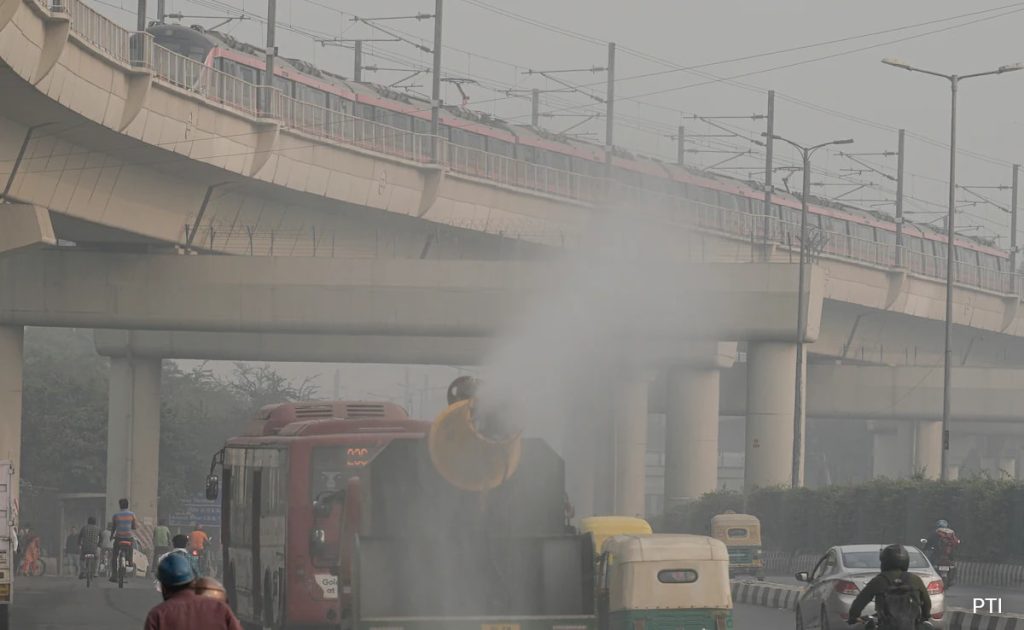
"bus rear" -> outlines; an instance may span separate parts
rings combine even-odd
[[[296,403],[266,408],[251,434],[230,440],[220,455],[224,580],[233,609],[245,626],[285,628],[336,628],[350,598],[348,551],[362,519],[359,501],[347,501],[346,488],[360,478],[367,479],[370,461],[393,439],[422,438],[428,424],[410,420],[400,407],[384,403]]]

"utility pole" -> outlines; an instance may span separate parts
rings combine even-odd
[[[677,164],[682,167],[685,163],[685,127],[680,125],[677,131]]]
[[[773,157],[775,98],[775,90],[768,90],[768,98],[766,142],[765,192],[763,218],[763,255],[766,261],[769,255],[768,241],[770,229],[771,209],[771,200],[773,188]]]
[[[614,143],[613,133],[614,129],[615,71],[615,54],[616,46],[614,42],[608,42],[607,84],[606,105],[606,159],[608,167],[608,176],[611,176],[612,155]]]
[[[1019,177],[1020,165],[1014,163],[1012,173],[1012,189],[1011,212],[1010,239],[1010,262],[1011,282],[1013,282],[1017,269],[1017,254],[1018,252],[1017,241],[1019,182]],[[1012,286],[1012,290],[1015,294],[1017,286]]]
[[[534,88],[531,92],[531,125],[535,128],[539,128],[540,106],[540,89]]]
[[[267,87],[265,91],[265,96],[264,111],[261,113],[270,114],[272,109],[272,90],[274,83],[274,63],[277,52],[275,43],[276,25],[276,0],[268,0],[267,24],[266,47],[266,67],[263,76],[263,85]]]
[[[362,57],[362,41],[357,39],[354,43],[354,69],[353,78],[355,82],[362,82],[362,77],[363,62]]]
[[[157,21],[160,23],[164,23],[166,14],[165,9],[165,4],[166,0],[157,0]]]
[[[145,32],[147,25],[147,4],[146,0],[138,0],[137,27],[137,32]]]
[[[443,0],[435,0],[433,54],[431,120],[432,148],[432,156],[435,162],[440,161],[440,146],[438,139],[440,132],[441,82],[441,77],[443,10]]]
[[[895,266],[899,268],[903,266],[903,249],[904,245],[903,230],[904,170],[905,144],[905,129],[899,129],[898,134],[897,179],[896,202],[896,241]]]

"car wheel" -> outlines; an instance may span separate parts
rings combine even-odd
[[[796,617],[795,626],[796,630],[805,630],[802,612],[798,605],[796,609]]]
[[[828,620],[826,607],[823,605],[820,612],[820,626],[821,630],[829,630],[829,624]]]

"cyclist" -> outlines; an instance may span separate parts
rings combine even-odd
[[[171,542],[172,536],[165,519],[161,519],[158,524],[153,533],[153,543],[154,547],[153,552],[152,568],[155,573],[159,558],[172,549]]]
[[[92,573],[91,577],[95,577],[98,563],[100,556],[100,550],[102,533],[94,516],[88,516],[87,523],[80,531],[78,537],[78,549],[80,561],[80,566],[79,579],[84,579],[86,576],[86,568],[85,555],[92,554],[96,557],[91,567]]]
[[[119,557],[124,554],[127,566],[133,566],[134,532],[137,528],[137,520],[134,513],[130,511],[128,499],[122,498],[119,502],[120,511],[113,515],[110,528],[110,539],[114,541],[113,552],[111,559],[111,573],[109,582],[117,582],[116,569]]]
[[[196,564],[200,567],[205,566],[206,554],[206,548],[209,541],[209,537],[202,528],[202,524],[196,523],[194,529],[188,536],[189,542],[189,550],[197,560]],[[202,574],[197,571],[197,576]]]

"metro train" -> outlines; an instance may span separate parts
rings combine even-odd
[[[485,160],[489,153],[577,175],[600,178],[608,173],[604,146],[556,134],[529,125],[513,124],[463,106],[445,105],[440,116],[441,133],[451,144],[471,148],[471,159]],[[274,86],[292,99],[413,133],[430,133],[430,103],[425,99],[369,82],[356,82],[318,68],[305,61],[281,57],[275,67]],[[637,155],[615,146],[611,166],[611,178],[622,184],[689,200],[693,203],[737,213],[763,216],[765,193],[759,184],[697,170]],[[810,205],[810,225],[829,235],[824,252],[892,267],[897,239],[897,220],[885,214],[815,198]],[[252,84],[261,84],[265,63],[260,49],[218,32],[197,27],[154,22],[148,30],[157,45]],[[1012,271],[1009,253],[996,247],[992,241],[958,235],[955,249],[959,280],[997,291],[1006,291],[1006,275]],[[943,278],[945,267],[946,235],[926,225],[903,221],[904,264],[912,272]],[[774,191],[769,215],[787,231],[799,223],[801,201],[794,195]],[[480,173],[487,173],[487,167],[480,164]]]

